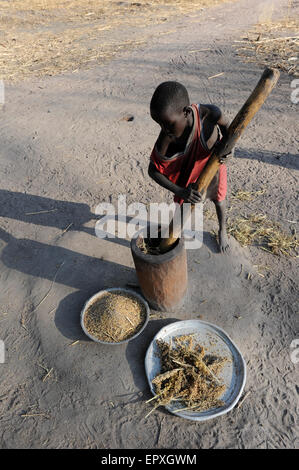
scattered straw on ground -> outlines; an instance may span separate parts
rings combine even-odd
[[[228,219],[228,233],[232,234],[242,246],[246,246],[256,244],[276,255],[283,254],[289,256],[296,256],[296,251],[299,245],[299,241],[296,235],[291,235],[287,234],[283,231],[278,223],[270,220],[263,214],[252,214],[247,217],[243,216],[232,219]]]
[[[219,398],[224,392],[227,386],[217,377],[228,360],[218,356],[207,354],[202,346],[193,343],[193,335],[184,335],[173,338],[170,344],[161,340],[157,340],[161,364],[161,368],[160,372],[152,381],[156,395],[147,402],[155,402],[154,407],[147,416],[159,406],[164,406],[170,404],[177,403],[176,412],[180,412],[190,410],[198,412],[222,406],[224,402]]]
[[[299,59],[299,21],[294,13],[292,16],[291,1],[289,11],[286,18],[279,21],[274,21],[270,20],[259,23],[251,30],[247,34],[241,41],[237,41],[237,50],[239,55],[247,62],[255,62],[261,65],[266,66],[274,67],[295,76],[299,76],[298,57]]]
[[[96,1],[92,0],[16,0],[12,1],[2,1],[0,7],[0,79],[13,82],[35,76],[52,75],[69,71],[74,72],[82,68],[88,68],[93,65],[103,63],[124,51],[145,43],[154,34],[145,34],[144,29],[148,25],[162,23],[179,14],[188,14],[201,8],[211,6],[227,0],[142,0],[138,2],[109,0]]]
[[[231,198],[234,199],[236,199],[242,201],[252,201],[256,197],[262,195],[266,193],[266,189],[262,189],[264,190],[254,191],[237,190],[236,192],[232,192]]]
[[[128,339],[134,335],[140,330],[144,323],[146,318],[146,310],[144,305],[134,296],[121,291],[108,292],[102,296],[91,305],[86,312],[84,318],[84,324],[88,332],[97,339],[107,342],[119,342]]]
[[[242,246],[256,245],[265,250],[277,255],[297,256],[297,251],[299,243],[296,233],[292,234],[287,234],[278,223],[269,219],[263,214],[252,214],[247,216],[229,217],[227,220],[227,230],[229,234],[233,235]],[[237,190],[232,193],[231,198],[232,202],[243,202],[252,201],[256,198],[266,193],[267,189],[263,189],[256,191]],[[205,217],[213,220],[217,219],[215,212],[208,209],[204,213]],[[212,231],[211,234],[218,238],[216,231]]]

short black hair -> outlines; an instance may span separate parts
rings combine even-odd
[[[156,89],[152,97],[150,104],[150,109],[155,112],[159,114],[167,109],[174,112],[181,111],[185,106],[189,106],[190,104],[189,96],[187,90],[183,85],[178,82],[174,81],[168,81],[160,84]]]

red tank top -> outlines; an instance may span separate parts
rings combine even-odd
[[[181,187],[186,187],[197,180],[212,153],[212,149],[208,149],[202,131],[202,124],[199,112],[200,105],[192,104],[194,120],[193,127],[184,151],[177,153],[171,157],[164,157],[160,155],[155,145],[150,157],[157,170],[171,181]],[[221,164],[219,171],[219,184],[217,196],[219,202],[225,198],[227,186],[226,179],[226,169],[225,164]],[[180,204],[184,201],[175,196],[174,201]]]

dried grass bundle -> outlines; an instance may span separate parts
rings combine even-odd
[[[215,407],[223,406],[223,402],[219,398],[227,387],[221,382],[217,376],[221,371],[227,360],[227,358],[206,354],[203,347],[199,345],[193,345],[193,339],[192,335],[185,335],[174,338],[174,344],[170,344],[161,340],[157,340],[161,365],[161,372],[152,381],[156,395],[149,402],[155,400],[155,406],[147,416],[159,406],[164,406],[176,401],[183,406],[176,408],[176,412],[180,412],[184,410],[203,411]]]

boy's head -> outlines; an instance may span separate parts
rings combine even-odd
[[[151,117],[159,124],[164,132],[171,138],[177,138],[181,137],[189,121],[188,120],[190,116],[190,102],[187,90],[182,84],[174,81],[168,81],[160,84],[156,89],[151,99],[150,108]]]

